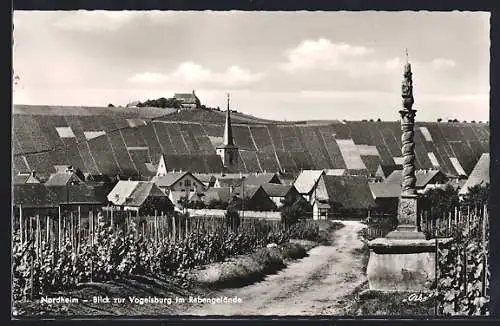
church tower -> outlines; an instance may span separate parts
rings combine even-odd
[[[226,118],[224,130],[224,144],[216,148],[216,153],[221,157],[224,168],[230,169],[234,169],[238,167],[238,147],[235,146],[232,134],[232,130],[230,114],[230,107],[229,102],[230,98],[228,93],[227,98],[227,105]]]

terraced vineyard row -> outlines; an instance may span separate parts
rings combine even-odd
[[[32,115],[24,114],[14,115],[14,135],[12,143],[14,151],[14,172],[25,172],[34,170],[40,173],[53,173],[56,165],[72,165],[78,167],[84,172],[110,174],[140,174],[146,176],[152,175],[154,166],[163,152],[169,157],[168,169],[190,169],[194,172],[222,172],[222,164],[215,154],[215,139],[223,139],[222,114],[207,111],[205,120],[199,123],[166,121],[170,114],[155,121],[140,120],[137,116],[129,117],[122,115]],[[312,125],[302,124],[293,125],[263,124],[233,124],[234,141],[240,150],[240,171],[255,172],[286,170],[292,173],[303,169],[365,169],[363,161],[373,162],[356,151],[356,145],[365,145],[375,147],[382,165],[395,165],[394,157],[401,156],[400,126],[398,122],[357,122]],[[456,174],[457,170],[455,158],[466,173],[470,172],[482,153],[489,151],[489,124],[442,123],[418,123],[415,131],[416,147],[416,168],[434,168],[428,153],[432,152],[444,173]],[[187,111],[179,115],[186,119],[192,117],[197,111]],[[429,133],[424,135],[420,127],[425,127]]]

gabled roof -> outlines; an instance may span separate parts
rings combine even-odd
[[[17,205],[21,204],[26,207],[56,207],[60,204],[75,204],[79,203],[84,204],[104,204],[106,201],[106,197],[107,189],[105,185],[100,183],[96,184],[86,183],[82,183],[77,185],[72,185],[68,187],[64,186],[51,187],[47,187],[43,184],[34,184],[14,185],[14,203]]]
[[[21,205],[24,207],[57,207],[59,204],[59,198],[56,192],[53,191],[49,188],[42,184],[13,184],[13,203],[17,206]]]
[[[388,177],[390,174],[396,170],[402,170],[402,166],[400,165],[382,165],[381,163],[380,169],[383,174],[384,177]]]
[[[216,181],[216,177],[214,175],[210,174],[206,174],[194,173],[193,176],[199,180],[204,183],[211,183]]]
[[[311,192],[316,183],[323,174],[325,174],[324,170],[303,170],[299,175],[296,180],[295,179],[294,185],[298,192],[302,194],[307,194]]]
[[[232,197],[231,193],[231,189],[228,187],[223,187],[219,188],[210,188],[206,191],[205,192],[203,197],[202,198],[203,202],[208,203],[213,200],[221,201],[227,203],[229,203]]]
[[[233,194],[236,196],[240,198],[242,197],[251,199],[262,187],[263,186],[257,185],[246,185],[246,184],[242,187],[235,187],[233,190]]]
[[[55,173],[50,175],[49,179],[45,182],[45,186],[64,186],[74,181],[77,182],[83,182],[75,173],[59,172],[60,173]]]
[[[246,176],[245,181],[245,185],[261,185],[269,183],[272,183],[273,179],[280,183],[279,177],[277,174],[273,173],[262,173],[260,174],[250,174]]]
[[[328,197],[328,200],[341,204],[344,209],[362,209],[374,207],[375,203],[368,184],[368,178],[365,176],[337,176],[323,175],[322,177]]]
[[[266,183],[268,184],[263,184],[262,187],[267,194],[271,197],[284,197],[295,187],[292,185],[286,185],[278,184]]]
[[[423,188],[427,186],[431,180],[440,174],[444,176],[440,170],[421,170],[421,171],[415,171],[416,183],[415,187],[419,188]],[[395,170],[386,178],[385,183],[388,184],[392,183],[397,185],[401,188],[402,176],[402,170]]]
[[[397,183],[392,182],[390,183],[383,182],[380,182],[376,183],[369,183],[369,185],[372,195],[374,199],[387,198],[396,198],[400,196],[401,192],[401,186]]]
[[[150,180],[153,182],[158,186],[161,187],[170,187],[183,177],[188,174],[191,174],[188,172],[168,172],[166,175],[162,176],[155,176]]]
[[[146,181],[119,181],[117,184],[108,195],[108,200],[114,204],[119,206],[123,205],[136,207],[140,207],[145,202],[147,198],[152,197],[168,198],[168,196],[164,193],[154,183]]]
[[[241,185],[242,183],[242,179],[240,178],[221,178],[218,180],[219,186],[220,187],[237,187]]]
[[[130,196],[137,185],[140,182],[138,181],[120,180],[109,193],[107,197],[109,201],[116,205],[125,205],[126,199]]]
[[[137,185],[133,191],[130,196],[130,200],[125,202],[127,206],[131,206],[140,207],[145,202],[147,198],[151,197],[155,197],[168,198],[166,194],[157,187],[154,183],[148,182],[144,182],[140,181]]]
[[[188,100],[192,100],[197,98],[195,94],[191,93],[175,93],[174,96],[174,98],[179,99]]]
[[[473,170],[470,173],[469,177],[459,192],[460,195],[464,195],[468,193],[468,189],[477,185],[490,183],[490,157],[489,153],[485,153],[481,155]]]
[[[183,198],[186,198],[186,192],[180,191],[170,191],[168,195],[169,199],[176,205],[178,205],[180,200]],[[202,201],[201,197],[205,196],[200,194],[201,193],[193,192],[188,192],[187,197],[189,202]]]
[[[40,183],[40,179],[31,173],[28,173],[24,174],[18,174],[13,176],[13,184],[36,184]]]
[[[60,203],[66,203],[75,204],[79,203],[84,204],[103,204],[107,202],[107,195],[109,188],[104,183],[87,182],[79,184],[64,186],[54,186],[50,187],[51,191],[52,191],[58,195],[58,199]]]

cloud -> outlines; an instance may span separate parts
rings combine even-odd
[[[327,39],[321,38],[317,40],[306,40],[302,42],[296,47],[285,52],[287,62],[282,65],[283,69],[291,72],[312,69],[326,69],[335,68],[346,62],[356,58],[362,57],[372,52],[372,49],[361,46],[355,46],[344,43],[333,43]]]
[[[225,86],[233,86],[253,83],[263,78],[264,74],[260,73],[253,73],[238,66],[230,66],[223,72],[215,72],[198,64],[191,62],[183,62],[175,70],[168,74],[149,72],[139,73],[132,76],[128,79],[129,82],[143,84],[160,84],[172,82],[197,86],[204,84],[209,84]]]
[[[359,45],[352,45],[345,43],[333,43],[327,39],[321,38],[317,40],[305,40],[295,47],[291,49],[286,50],[284,54],[286,61],[281,64],[281,68],[288,73],[294,73],[316,71],[332,71],[341,72],[352,77],[361,77],[392,73],[396,70],[401,70],[404,64],[402,57],[395,57],[387,59],[381,58],[375,49]],[[456,62],[448,58],[436,58],[431,61],[413,61],[412,64],[417,64],[420,68],[438,70],[449,69],[456,66]]]
[[[441,58],[436,58],[431,61],[431,65],[434,69],[438,69],[438,70],[442,69],[446,69],[453,68],[456,66],[456,62],[454,60]]]
[[[87,32],[96,32],[115,31],[130,23],[133,19],[137,17],[137,12],[129,11],[88,11],[80,10],[78,11],[61,12],[55,18],[52,23],[52,25],[59,29],[68,30],[73,30]]]
[[[128,11],[124,10],[118,11],[107,11],[97,10],[91,11],[80,10],[76,11],[65,11],[53,12],[51,21],[52,25],[59,29],[84,32],[97,32],[116,31],[128,25],[133,25],[139,20],[144,19],[148,22],[155,25],[162,25],[174,23],[186,16],[185,14],[173,11]]]
[[[322,70],[325,71],[336,71],[345,73],[350,76],[356,77],[379,74],[392,71],[401,67],[402,61],[398,56],[390,59],[379,59],[372,57],[375,52],[373,48],[357,45],[352,45],[345,43],[333,43],[327,39],[321,38],[317,40],[306,40],[302,42],[294,48],[285,51],[286,62],[281,64],[281,68],[288,73],[295,73]]]

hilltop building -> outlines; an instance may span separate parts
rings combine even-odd
[[[201,107],[201,103],[199,99],[196,95],[194,90],[193,89],[192,93],[175,93],[174,95],[174,99],[180,102],[182,108],[189,108],[193,109]]]
[[[221,158],[224,168],[228,170],[233,170],[237,169],[238,165],[238,158],[239,154],[238,147],[235,146],[233,138],[231,122],[230,114],[229,99],[229,95],[228,93],[227,101],[227,105],[226,118],[224,130],[224,141],[223,145],[216,148],[216,152]]]

